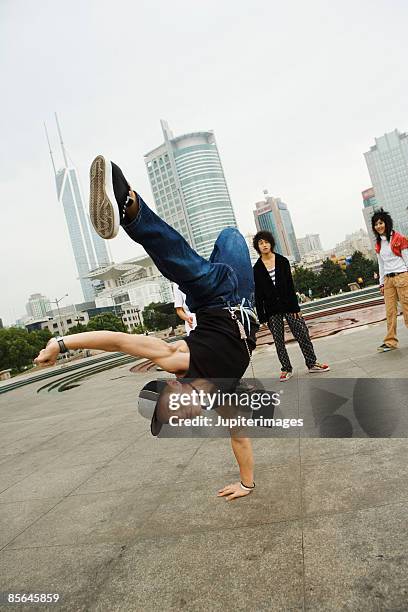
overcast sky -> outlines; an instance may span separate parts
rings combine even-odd
[[[88,196],[88,167],[95,154],[102,153],[119,163],[132,183],[148,201],[152,200],[142,155],[162,142],[159,119],[166,118],[175,134],[214,129],[239,227],[245,233],[254,231],[253,204],[262,198],[263,189],[287,202],[298,238],[312,232],[320,233],[324,248],[330,248],[347,234],[363,226],[361,191],[371,185],[363,154],[374,142],[374,138],[394,129],[408,130],[407,28],[408,6],[406,0],[308,0],[213,0],[199,1],[79,0],[0,0],[1,149],[0,168],[1,239],[0,317],[8,324],[24,313],[28,295],[38,291],[52,298],[69,293],[66,304],[82,300],[63,212],[57,202],[53,175],[42,123],[47,121],[59,166],[61,162],[53,115],[57,110],[70,156],[79,171],[86,201]],[[139,250],[123,235],[109,244],[115,262],[134,256]]]

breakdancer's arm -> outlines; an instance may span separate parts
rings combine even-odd
[[[253,481],[254,473],[254,460],[251,440],[245,437],[235,436],[233,431],[231,431],[231,444],[236,459],[239,466],[241,482],[234,483],[226,486],[217,492],[219,497],[225,497],[227,501],[248,495],[255,486]]]
[[[67,350],[86,349],[93,349],[111,352],[121,352],[138,357],[148,358],[165,370],[171,373],[180,373],[188,371],[190,355],[187,344],[182,340],[172,343],[168,343],[158,338],[141,335],[109,331],[94,331],[70,335],[63,338]],[[60,348],[56,339],[52,338],[33,362],[38,366],[48,366],[56,363]]]

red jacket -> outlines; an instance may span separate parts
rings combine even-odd
[[[391,249],[395,255],[401,257],[401,250],[408,249],[408,239],[403,235],[395,231],[392,231],[391,239],[390,244]],[[375,245],[375,249],[378,254],[381,249],[381,242],[377,241]]]

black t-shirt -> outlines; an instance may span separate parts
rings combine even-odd
[[[197,311],[197,326],[185,340],[188,345],[190,353],[190,362],[189,369],[184,378],[229,379],[238,381],[244,374],[250,361],[245,341],[241,338],[237,322],[233,320],[228,310],[217,308],[210,308]],[[259,326],[251,317],[250,331],[248,335],[248,326],[244,315],[244,325],[248,338],[246,342],[251,353],[256,345],[256,332]],[[241,320],[239,310],[235,315]]]

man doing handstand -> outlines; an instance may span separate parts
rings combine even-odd
[[[232,390],[244,374],[249,364],[251,353],[256,344],[255,337],[258,325],[252,309],[254,290],[253,274],[247,244],[237,228],[222,229],[208,261],[195,252],[178,232],[155,214],[131,187],[117,165],[98,155],[92,163],[90,173],[90,218],[97,233],[104,239],[115,238],[121,225],[131,239],[142,245],[164,277],[177,284],[186,295],[189,310],[197,315],[198,326],[185,340],[169,343],[154,337],[106,331],[86,332],[51,340],[35,360],[36,365],[54,365],[60,351],[83,348],[116,351],[150,359],[164,370],[177,376],[179,388],[192,389],[189,381],[222,379],[229,382],[227,390]],[[217,493],[229,500],[248,495],[254,487],[252,446],[250,439],[231,434],[232,448],[239,466],[241,481],[225,487]],[[153,435],[157,435],[162,425],[170,420],[168,410],[156,407],[151,426]]]

